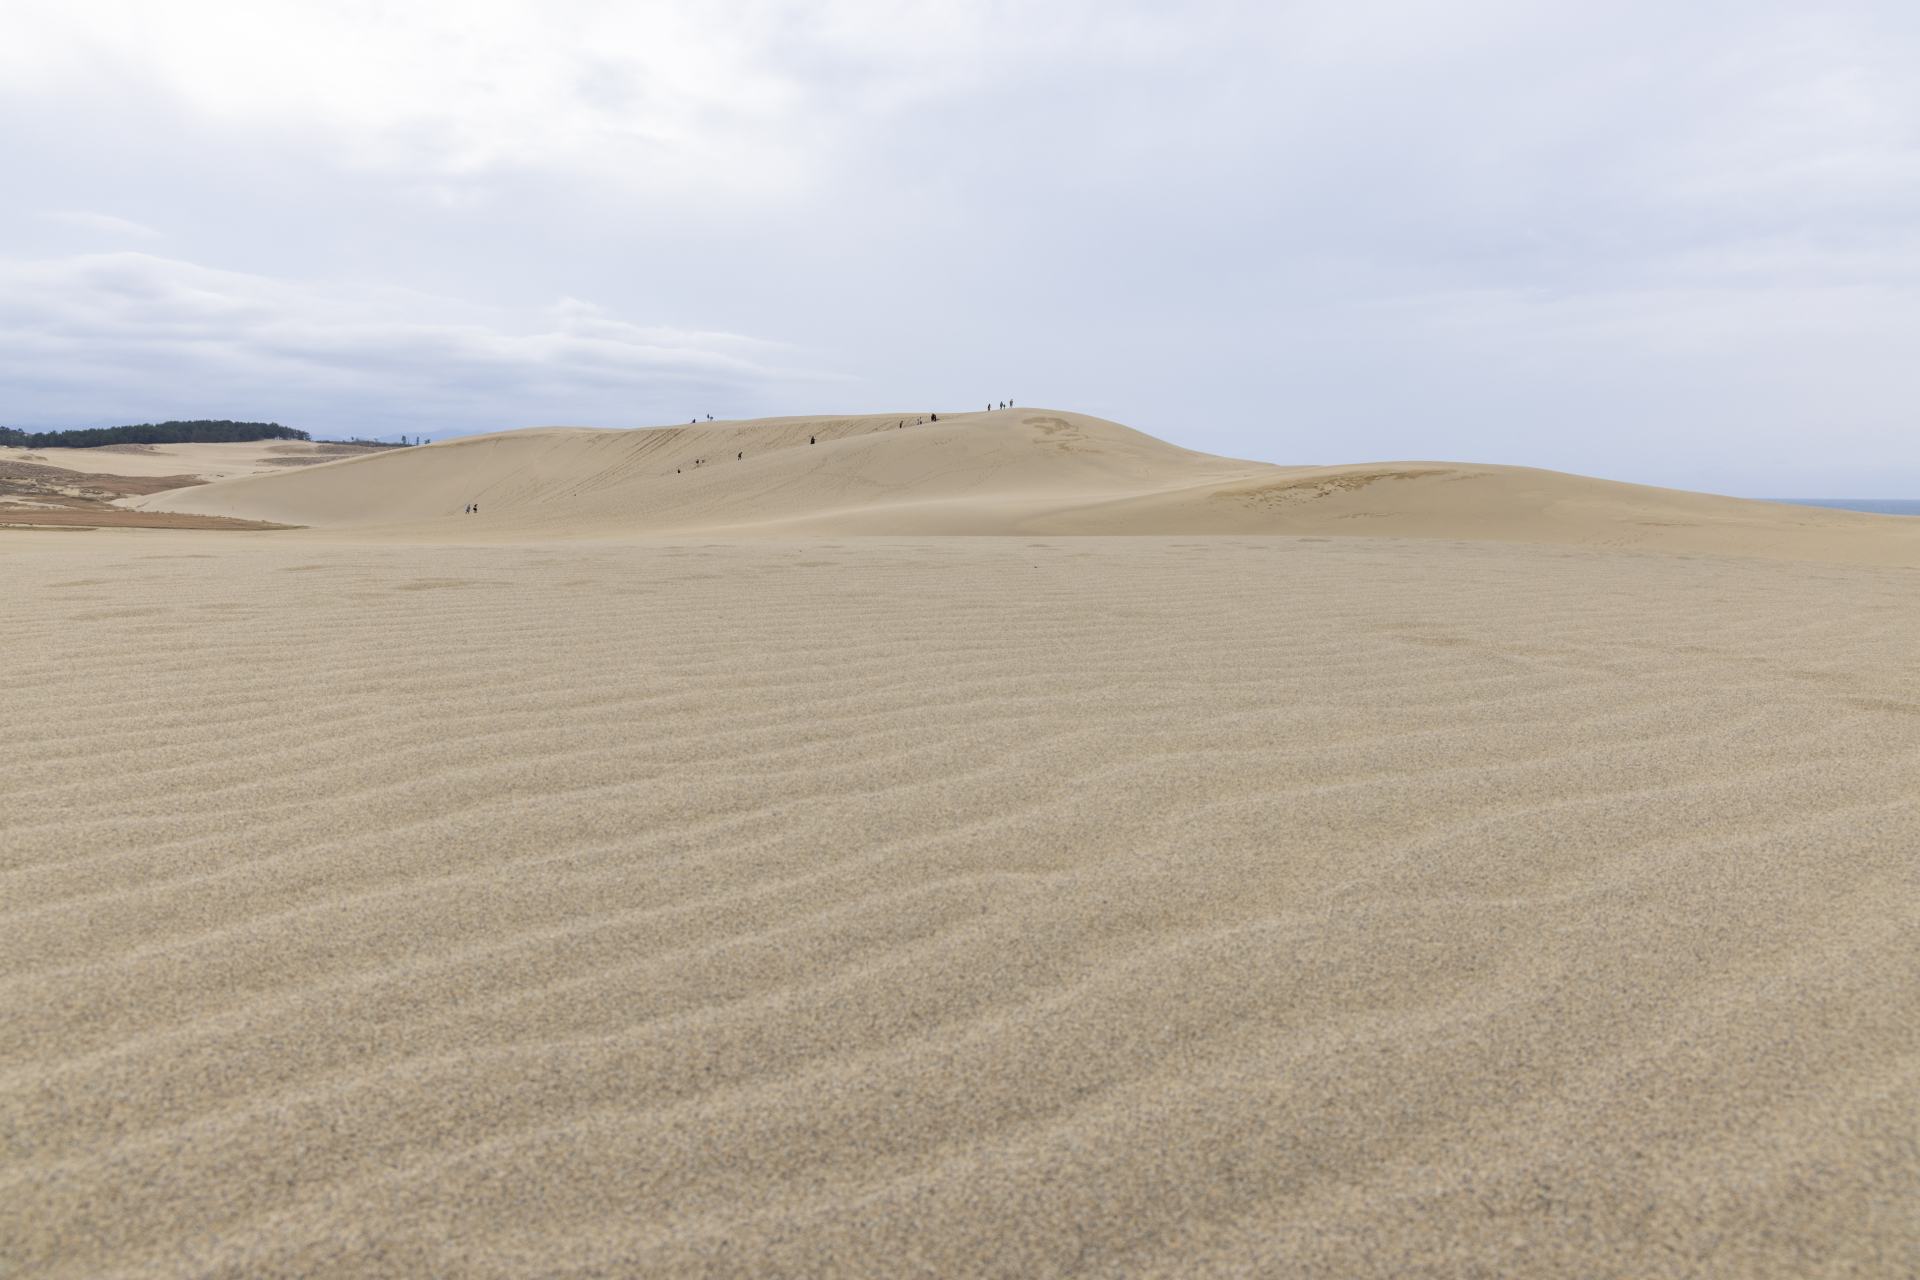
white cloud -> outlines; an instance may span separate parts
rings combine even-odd
[[[400,289],[266,278],[137,253],[113,253],[40,261],[0,261],[0,379],[12,392],[9,411],[18,421],[52,425],[192,412],[235,417],[243,410],[326,431],[432,426],[437,431],[494,429],[562,418],[629,424],[661,420],[771,394],[774,388],[818,381],[821,376],[792,366],[793,353],[776,344],[728,333],[691,332],[631,323],[573,298],[524,314]]]
[[[1779,490],[1818,458],[1837,487],[1920,488],[1920,452],[1896,425],[1920,393],[1920,120],[1920,10],[1902,0],[1627,0],[1587,6],[1532,0],[669,0],[478,0],[391,6],[370,0],[9,0],[0,13],[0,121],[0,166],[0,234],[17,258],[62,263],[91,309],[13,321],[12,400],[98,420],[130,367],[151,387],[190,367],[207,387],[258,386],[269,416],[437,415],[435,422],[675,419],[691,413],[970,404],[1008,395],[1091,409],[1218,451],[1273,458],[1470,457],[1579,468],[1656,481]],[[74,266],[72,232],[32,211],[99,208],[165,230],[172,257],[254,274]],[[820,354],[803,360],[721,334],[779,336]],[[791,363],[856,371],[859,383],[789,377]],[[683,404],[674,380],[703,379],[710,405]]]
[[[162,233],[153,228],[132,220],[108,214],[86,211],[49,211],[43,216],[52,221],[83,230],[117,237],[147,240],[161,238]]]
[[[142,85],[219,126],[288,132],[318,140],[352,164],[379,170],[459,176],[506,168],[586,172],[651,191],[709,188],[762,192],[805,185],[848,137],[912,105],[1055,77],[1064,65],[1109,64],[1119,73],[1160,61],[1213,26],[1194,13],[1073,1],[1036,6],[926,3],[922,0],[726,0],[636,5],[615,0],[467,0],[460,4],[383,5],[360,0],[258,0],[239,6],[217,0],[15,0],[0,51],[0,76],[19,90],[54,92],[80,85]]]

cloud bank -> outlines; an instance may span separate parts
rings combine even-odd
[[[1920,10],[1880,0],[1571,6],[1538,0],[1050,3],[500,0],[378,8],[356,0],[263,0],[255,5],[17,0],[0,20],[0,121],[0,153],[9,346],[0,419],[54,425],[161,414],[160,401],[223,417],[257,413],[327,429],[454,431],[554,420],[675,421],[694,414],[963,406],[1008,397],[1101,412],[1199,448],[1279,460],[1480,458],[1747,493],[1920,494],[1911,406],[1920,395]]]
[[[209,268],[145,254],[121,252],[30,262],[0,262],[0,384],[39,401],[53,418],[201,417],[216,408],[291,421],[323,421],[325,431],[383,434],[528,425],[556,402],[587,410],[592,421],[629,426],[691,416],[719,399],[732,400],[813,376],[783,366],[781,347],[737,335],[638,326],[579,299],[563,299],[528,316],[404,290],[289,281]]]

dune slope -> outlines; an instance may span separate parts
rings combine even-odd
[[[643,533],[852,534],[1338,534],[1544,541],[1591,546],[1920,565],[1920,522],[1650,488],[1523,468],[1447,463],[1382,463],[1335,467],[1285,467],[1199,455],[1099,418],[1055,411],[1011,410],[923,422],[915,415],[782,419],[632,431],[544,428],[457,440],[281,474],[245,477],[134,500],[141,507],[433,540],[598,537]],[[478,519],[463,514],[469,502],[481,504]]]

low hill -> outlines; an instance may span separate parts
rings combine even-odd
[[[441,442],[273,475],[256,475],[135,499],[129,505],[378,535],[441,538],[602,537],[641,534],[1306,534],[1495,539],[1651,550],[1920,565],[1920,522],[1690,493],[1515,467],[1426,461],[1290,468],[1198,454],[1102,419],[1060,411],[1019,409],[924,420],[924,415],[788,418],[638,430],[539,428]]]

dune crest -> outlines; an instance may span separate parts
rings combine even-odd
[[[1015,409],[929,418],[923,414],[780,418],[638,430],[550,427],[471,437],[275,474],[244,476],[132,500],[140,508],[440,541],[706,533],[784,535],[1099,534],[1313,534],[1478,539],[1881,564],[1920,564],[1920,523],[1657,488],[1519,467],[1437,462],[1387,462],[1328,467],[1289,467],[1198,454],[1109,421],[1058,410]]]

